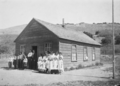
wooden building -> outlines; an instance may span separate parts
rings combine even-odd
[[[31,49],[35,50],[36,54],[36,58],[35,56],[36,60],[40,54],[46,52],[44,51],[62,52],[62,53],[64,57],[64,66],[67,67],[71,67],[79,65],[79,64],[84,65],[88,65],[95,64],[95,63],[100,61],[100,47],[101,45],[91,38],[82,32],[78,31],[79,32],[72,30],[66,29],[65,27],[58,25],[53,24],[33,18],[21,33],[16,39],[15,41],[16,45],[16,55],[19,55],[21,51],[22,52],[25,52],[27,55]]]

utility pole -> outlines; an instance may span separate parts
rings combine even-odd
[[[112,0],[112,45],[113,57],[113,79],[115,79],[115,42],[114,29],[114,0]]]
[[[62,27],[64,28],[65,27],[64,18],[62,20]]]

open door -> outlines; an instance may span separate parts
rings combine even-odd
[[[33,69],[37,69],[37,63],[38,59],[37,52],[37,46],[32,46],[32,50],[34,51],[33,62]]]

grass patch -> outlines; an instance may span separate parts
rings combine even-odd
[[[116,80],[112,80],[108,81],[69,81],[65,83],[66,82],[62,83],[62,82],[55,83],[44,85],[45,86],[112,86],[119,85],[120,83],[120,81]]]

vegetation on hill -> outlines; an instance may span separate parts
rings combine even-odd
[[[112,24],[104,22],[105,23],[89,24],[83,23],[75,24],[71,23],[73,24],[65,24],[65,28],[68,29],[79,31],[82,31],[89,36],[94,39],[94,36],[92,35],[96,35],[97,38],[101,38],[100,37],[102,38],[100,39],[102,44],[101,53],[104,54],[111,54],[112,50],[111,42],[112,36]],[[22,25],[21,25],[0,30],[0,54],[3,53],[5,53],[14,54],[15,50],[15,46],[14,41],[17,36],[21,33],[26,26],[26,24]],[[117,24],[114,24],[115,33],[115,37],[116,49],[115,51],[116,53],[120,53],[120,47],[119,49],[120,41],[120,25],[119,23],[115,23]]]
[[[15,52],[15,45],[14,41],[18,35],[8,34],[6,35],[0,35],[0,54],[9,54],[13,55]]]

